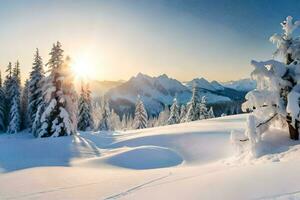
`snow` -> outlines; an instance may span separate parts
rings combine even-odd
[[[156,77],[153,77],[140,73],[133,77],[128,81],[116,87],[109,90],[105,95],[111,100],[110,104],[115,110],[130,109],[130,105],[134,105],[136,101],[137,96],[140,95],[142,100],[149,115],[153,114],[157,115],[161,110],[162,112],[164,104],[171,105],[175,96],[179,104],[186,104],[190,100],[191,96],[191,89],[194,83],[202,89],[199,96],[206,96],[209,103],[232,102],[231,98],[228,97],[216,92],[225,90],[218,82],[214,81],[210,83],[203,78],[193,80],[189,82],[184,85],[176,79],[173,79],[164,74]]]
[[[212,91],[216,91],[218,89],[213,86],[216,85],[217,85],[215,81],[212,85],[210,82],[203,78],[197,78],[187,83],[186,84],[188,88],[192,89],[194,85],[198,86],[200,88]],[[217,86],[218,88],[221,86]]]
[[[223,86],[229,88],[234,89],[238,91],[242,91],[247,92],[252,90],[256,88],[256,81],[254,81],[250,79],[240,79],[242,80],[230,81],[222,83]]]
[[[300,176],[297,172],[300,166],[300,145],[298,141],[290,141],[287,133],[273,129],[263,135],[263,140],[265,144],[260,146],[260,158],[250,158],[243,154],[236,155],[235,147],[231,144],[230,139],[231,132],[241,133],[245,131],[247,114],[243,114],[166,126],[122,132],[82,132],[78,135],[55,138],[35,138],[26,132],[11,135],[5,134],[0,135],[0,199],[132,199],[253,199],[300,199],[299,180]]]

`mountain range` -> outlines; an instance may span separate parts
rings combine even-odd
[[[244,97],[247,92],[255,88],[255,82],[249,79],[243,79],[241,80],[222,83],[215,81],[210,82],[203,78],[196,78],[187,82],[181,82],[175,79],[169,77],[165,74],[156,77],[152,77],[145,74],[140,73],[126,81],[95,81],[90,85],[92,85],[91,89],[94,96],[105,96],[109,101],[110,105],[117,113],[121,115],[124,113],[134,113],[135,104],[138,94],[141,97],[147,110],[149,115],[157,115],[160,111],[164,109],[165,105],[171,105],[175,96],[180,104],[185,104],[191,99],[193,85],[197,85],[199,89],[200,97],[206,96],[208,105],[213,107],[216,115],[220,115],[223,113],[230,114],[239,113],[241,112],[240,107],[242,102],[244,102]]]

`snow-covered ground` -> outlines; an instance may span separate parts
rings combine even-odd
[[[36,139],[26,132],[13,135],[0,135],[0,199],[133,199],[245,199],[300,199],[300,158],[300,146],[298,142],[291,142],[286,134],[275,130],[265,138],[266,142],[262,153],[267,154],[257,159],[249,159],[242,156],[236,156],[234,147],[230,142],[230,130],[244,131],[247,115],[237,115],[176,125],[133,131],[108,133],[98,132],[86,132],[74,137],[48,138]]]

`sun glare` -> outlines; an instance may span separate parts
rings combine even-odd
[[[92,72],[91,71],[92,64],[91,60],[86,57],[87,56],[83,56],[81,57],[75,58],[73,63],[72,66],[73,71],[76,77],[77,78],[82,79],[86,79],[90,78]]]

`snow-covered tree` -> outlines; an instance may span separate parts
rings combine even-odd
[[[157,119],[155,116],[150,116],[148,120],[147,126],[148,128],[153,127],[155,127]]]
[[[169,125],[174,124],[176,124],[180,122],[180,109],[178,105],[177,99],[175,98],[174,97],[173,103],[170,109],[170,115],[168,121],[167,121]]]
[[[199,119],[208,119],[209,117],[208,108],[207,110],[206,102],[206,98],[204,95],[201,99],[200,103],[199,104]]]
[[[142,129],[147,127],[148,117],[147,112],[144,106],[143,102],[140,97],[141,96],[138,96],[135,109],[134,126],[135,129]]]
[[[134,120],[131,114],[130,113],[127,117],[127,121],[126,119],[127,123],[127,130],[129,130],[133,129],[133,126]]]
[[[126,130],[127,128],[127,115],[126,117],[125,112],[122,117],[121,122],[122,130]]]
[[[43,93],[42,89],[44,76],[43,64],[41,56],[39,55],[39,51],[37,48],[34,56],[34,60],[32,68],[32,70],[30,73],[28,93],[28,110],[29,126],[32,128],[38,108],[41,104],[43,100]]]
[[[21,129],[25,129],[29,127],[29,122],[30,120],[28,114],[28,105],[29,87],[29,82],[27,79],[25,82],[24,88],[22,89],[21,102]]]
[[[165,105],[164,108],[164,110],[159,113],[155,126],[163,126],[168,124],[168,120],[170,115],[170,110],[168,105]]]
[[[2,80],[1,71],[0,72],[0,131],[5,131],[6,129],[6,119],[5,121],[6,113],[6,103],[5,92],[2,84]]]
[[[300,41],[299,37],[295,38],[292,35],[294,30],[300,26],[300,21],[293,22],[293,18],[289,16],[282,24],[283,35],[274,35],[269,39],[273,42],[277,44],[277,49],[274,54],[274,58],[278,60],[270,60],[262,62],[252,61],[251,63],[255,70],[251,74],[252,79],[257,80],[257,88],[246,95],[246,101],[243,105],[243,111],[253,111],[253,116],[249,117],[248,126],[253,130],[247,130],[245,135],[249,135],[249,140],[257,142],[261,141],[261,135],[267,131],[271,127],[275,125],[281,124],[281,128],[288,126],[291,139],[298,140],[299,138],[299,121],[300,109],[299,105],[300,97]]]
[[[197,86],[195,85],[194,85],[191,99],[187,104],[187,111],[185,119],[184,118],[183,122],[188,122],[193,121],[201,119],[200,118],[199,97],[199,90]]]
[[[84,84],[82,81],[81,86],[81,91],[80,96],[78,102],[78,126],[77,124],[78,130],[84,131],[91,130],[93,129],[93,127],[92,110],[91,103],[91,99],[90,92],[88,84]]]
[[[71,135],[76,133],[76,126],[77,104],[75,104],[76,100],[75,91],[73,84],[73,77],[70,68],[69,63],[69,59],[63,60],[63,51],[59,42],[57,42],[53,47],[50,53],[50,59],[47,65],[49,69],[49,75],[45,78],[43,86],[44,89],[43,94],[43,99],[44,103],[40,107],[39,111],[43,113],[37,115],[41,115],[40,123],[41,125],[38,131],[37,137],[54,137]]]
[[[208,118],[215,118],[214,111],[213,112],[213,107],[210,107],[210,108],[208,112]]]
[[[10,94],[12,98],[12,101],[9,112],[9,122],[7,130],[7,133],[13,134],[11,133],[16,133],[19,131],[20,131],[21,126],[20,99],[21,79],[20,74],[20,66],[18,61],[17,61],[12,71],[11,83],[10,87]]]
[[[113,108],[110,115],[111,129],[112,130],[120,130],[122,126],[121,121],[119,116],[114,110]]]
[[[99,123],[98,130],[102,131],[106,131],[111,130],[110,113],[109,105],[107,101],[105,99],[104,102],[102,106],[102,111],[101,118]]]
[[[182,104],[180,110],[180,123],[184,122],[186,115],[187,112],[186,107],[184,104]]]
[[[6,75],[5,80],[3,84],[3,87],[5,95],[5,121],[6,125],[8,125],[9,119],[9,115],[10,109],[12,102],[12,94],[13,76],[13,67],[11,62],[10,61],[6,69]]]

